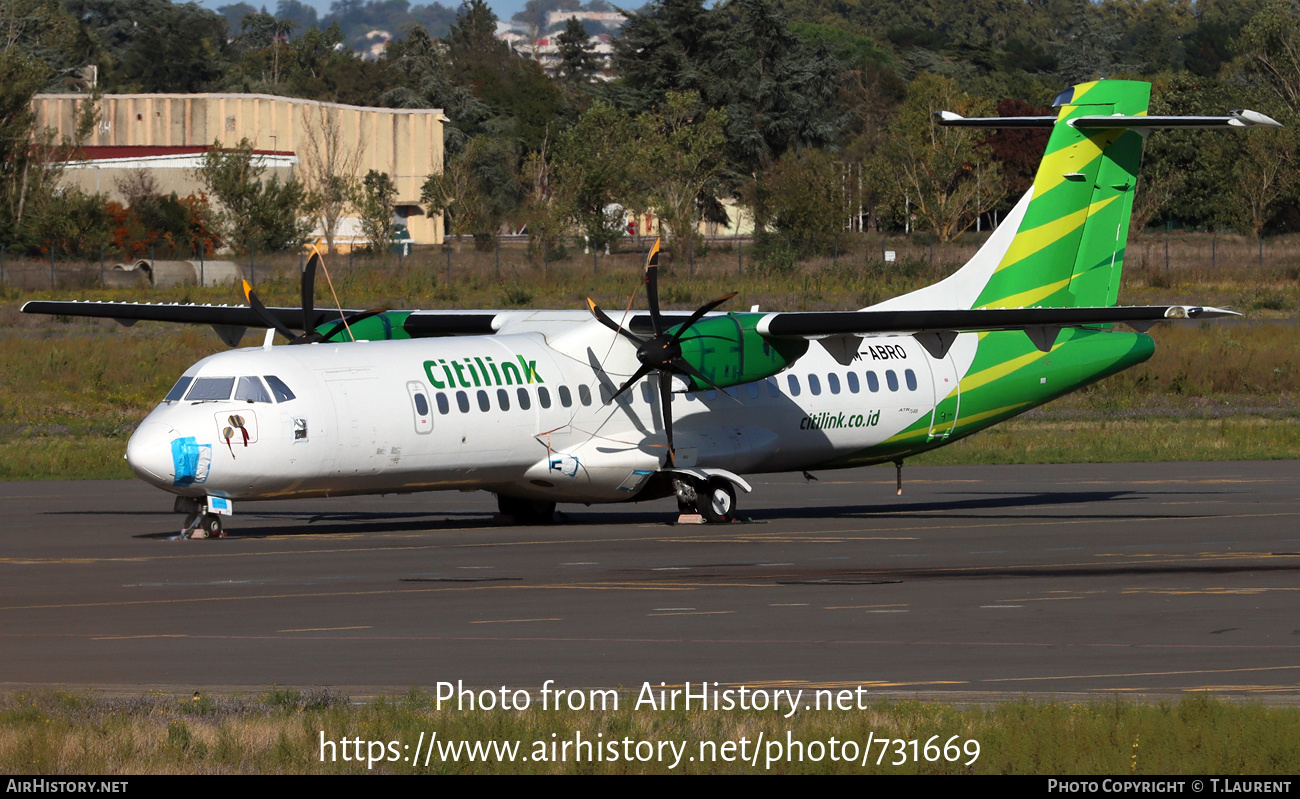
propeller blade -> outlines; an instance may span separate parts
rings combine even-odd
[[[648,306],[650,313],[655,336],[663,335],[663,324],[661,315],[657,290],[658,270],[658,257],[660,250],[660,239],[657,237],[647,256],[643,278],[646,289]]]
[[[697,309],[688,320],[688,321],[679,327],[673,337],[674,343],[680,342],[681,338],[686,331],[697,322],[706,314],[731,299],[737,296],[738,292],[734,292],[713,300]]]
[[[658,378],[660,393],[661,407],[668,451],[667,466],[671,468],[675,467],[675,451],[672,430],[672,418],[671,405],[672,401],[671,378],[668,374],[660,371]]]
[[[322,259],[318,250],[313,246],[313,251],[304,268],[301,278],[301,288],[303,319],[302,326],[304,331],[309,331],[316,327],[314,309],[314,283],[316,270]]]
[[[630,331],[614,322],[591,298],[587,298],[589,309],[595,318],[608,328],[622,335],[633,343],[639,346],[644,342],[633,334]]]
[[[252,290],[251,286],[246,280],[242,283],[247,302],[257,315],[270,327],[274,329],[292,343],[300,337],[273,315],[269,311]]]
[[[655,369],[649,365],[644,365],[619,388],[611,397],[607,404],[612,403],[626,390]]]
[[[694,367],[684,359],[678,358],[671,364],[671,368],[692,376],[741,405],[744,405],[739,399],[729,394],[708,377]]]

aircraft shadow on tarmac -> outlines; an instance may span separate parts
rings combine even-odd
[[[886,501],[881,503],[770,507],[758,507],[741,514],[743,520],[758,523],[803,519],[874,519],[925,518],[1036,519],[1061,519],[1060,512],[1049,512],[1054,507],[1084,505],[1095,506],[1095,513],[1070,512],[1070,519],[1124,520],[1130,518],[1180,518],[1184,513],[1116,513],[1116,504],[1150,497],[1156,494],[1199,496],[1194,491],[1113,490],[1022,492],[960,492],[960,498],[906,502]],[[254,508],[231,520],[226,531],[231,538],[258,538],[340,534],[344,535],[506,529],[516,529],[488,510],[446,510],[433,507],[427,512],[385,512],[351,511],[325,513],[305,510],[266,511]],[[666,525],[672,518],[670,499],[650,505],[632,506],[609,505],[559,511],[554,529],[570,525]],[[79,515],[148,517],[151,524],[157,516],[174,520],[166,529],[134,535],[143,539],[166,539],[176,535],[181,517],[166,511],[51,511],[49,515]],[[987,513],[1000,510],[1021,512]]]

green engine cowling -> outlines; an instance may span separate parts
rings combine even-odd
[[[805,339],[768,340],[754,330],[763,313],[732,313],[724,316],[708,317],[696,323],[680,341],[682,358],[723,388],[750,383],[779,373],[805,354],[809,345]],[[691,377],[691,391],[706,390],[710,387]]]
[[[329,340],[333,342],[347,342],[353,340],[391,340],[412,338],[403,325],[410,315],[410,311],[387,311],[360,320],[350,325],[349,329],[339,328]],[[322,323],[315,329],[323,335],[338,326],[338,318]]]

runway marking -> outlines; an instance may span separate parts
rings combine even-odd
[[[645,615],[649,617],[662,616],[677,616],[700,615],[723,615],[735,613],[734,611],[693,611],[689,612],[650,613]]]
[[[1004,602],[1025,602],[1048,601],[1081,600],[1081,599],[1087,598],[1082,596],[1065,596],[1061,597],[1049,597],[1027,598],[1021,598],[1005,600],[1001,600]]]
[[[372,629],[372,626],[353,626],[349,627],[337,627],[315,628],[302,628],[278,630],[277,632],[285,633],[300,632],[313,632],[336,631]]]
[[[488,620],[470,621],[469,624],[489,624],[512,623],[526,623],[548,621],[561,621],[564,619],[557,617],[550,618],[511,619],[493,620]]]
[[[863,609],[886,608],[893,608],[908,607],[908,603],[896,603],[894,604],[881,604],[869,605],[847,606],[827,606],[823,608],[828,610],[837,609]]]
[[[997,605],[981,605],[980,609],[1012,609],[1023,608],[1023,605],[1013,605],[999,604]]]
[[[1239,588],[1217,587],[1209,587],[1200,589],[1135,588],[1122,590],[1121,594],[1151,594],[1176,596],[1181,595],[1253,595],[1273,592],[1300,591],[1298,587],[1245,587]]]
[[[127,640],[141,639],[164,638],[189,638],[190,636],[183,634],[141,634],[139,635],[127,635],[109,636],[91,637],[90,640],[95,641],[104,641]]]
[[[1246,667],[1237,668],[1182,670],[1172,671],[1095,674],[1028,677],[990,678],[979,680],[979,682],[1009,682],[1032,681],[1047,681],[1073,679],[1110,679],[1126,677],[1144,677],[1179,676],[1201,674],[1212,674],[1292,670],[1300,669],[1300,665],[1287,665],[1284,666]]]
[[[769,607],[805,607],[810,605],[810,603],[769,603]]]

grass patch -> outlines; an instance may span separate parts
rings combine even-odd
[[[1300,421],[1293,417],[1228,417],[1222,418],[1157,418],[1110,420],[1067,420],[1016,418],[912,459],[908,463],[926,465],[1005,464],[1095,462],[1103,463],[1132,462],[1293,459],[1300,456]]]
[[[674,772],[1086,774],[1293,774],[1300,753],[1300,708],[1229,703],[1198,694],[1170,703],[1144,704],[1117,699],[1082,703],[1019,701],[961,708],[933,702],[878,700],[861,710],[802,712],[788,719],[778,712],[633,710],[634,696],[624,695],[617,710],[601,711],[438,711],[428,694],[415,690],[357,705],[330,691],[288,692],[274,689],[255,699],[151,696],[114,699],[59,692],[0,696],[0,770],[11,774],[288,773],[669,773],[668,763],[609,760],[576,763],[572,744],[565,763],[549,760],[551,742],[588,741],[630,743],[672,741],[686,749]],[[443,742],[506,742],[518,745],[515,762],[434,755],[428,765],[388,760],[390,750],[362,748],[384,758],[374,764],[343,761],[337,743],[345,738],[409,745],[411,755],[422,733]],[[975,740],[980,748],[972,763],[973,745],[953,759],[911,760],[896,766],[893,745],[877,765],[881,737],[919,741],[918,751],[935,735],[940,747],[955,735],[959,744]],[[746,739],[751,755],[760,735],[765,743],[755,767],[733,756],[733,762],[701,762],[701,749]],[[765,770],[765,758],[792,739],[804,743],[803,758],[781,759]],[[832,737],[858,746],[856,762],[830,759],[826,745]],[[336,743],[337,761],[321,762],[321,735]],[[871,739],[876,741],[864,766],[860,747]],[[822,744],[820,761],[811,760],[814,740]],[[537,757],[544,742],[547,759]]]

